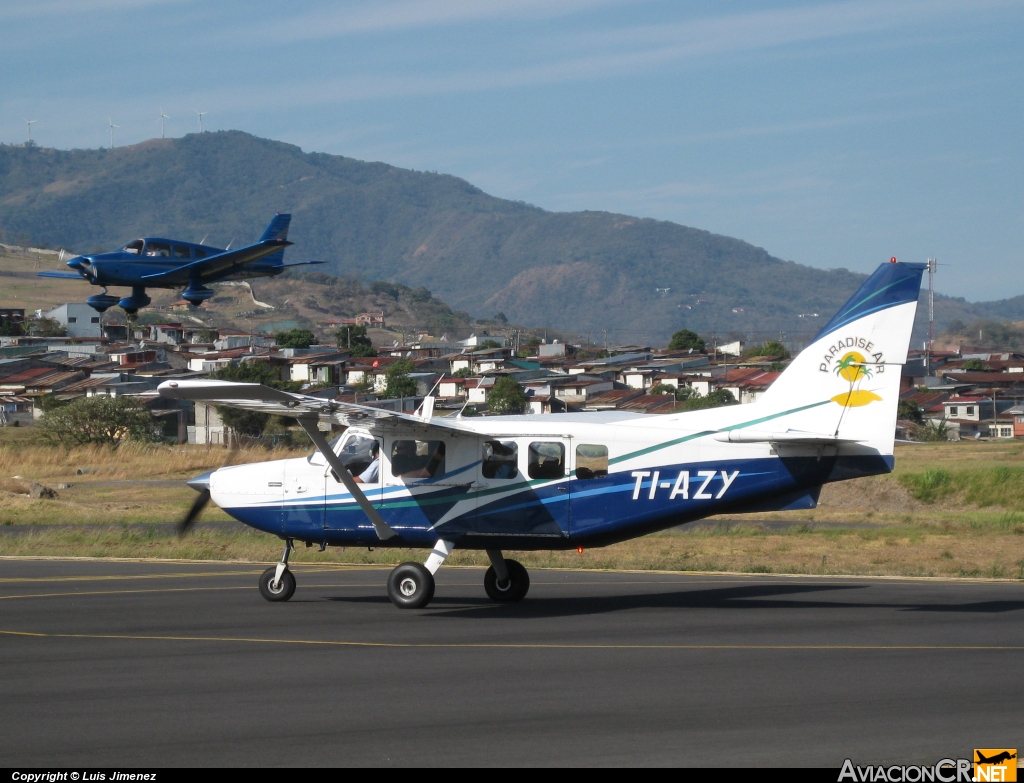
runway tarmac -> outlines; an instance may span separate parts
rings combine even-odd
[[[1024,661],[1024,583],[533,571],[530,596],[520,605],[492,605],[482,590],[482,569],[441,568],[434,602],[424,611],[399,611],[385,597],[386,568],[296,566],[297,592],[289,604],[267,604],[255,584],[263,565],[2,560],[0,564],[0,746],[5,766],[96,765],[566,765],[839,766],[847,756],[856,764],[925,763],[970,754],[973,748],[1022,747],[1020,667]]]

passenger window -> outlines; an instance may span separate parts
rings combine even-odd
[[[184,246],[174,245],[174,257],[176,258],[189,259],[191,256],[190,249]]]
[[[152,257],[171,257],[171,249],[169,243],[161,242],[149,242],[146,247],[145,255]]]
[[[484,478],[493,479],[513,479],[518,477],[518,448],[515,441],[486,441],[483,446],[483,459],[481,471]]]
[[[431,478],[443,476],[445,472],[445,456],[446,448],[443,441],[396,440],[392,443],[391,456],[391,471],[393,476],[405,478]]]
[[[141,253],[144,244],[143,240],[134,240],[126,245],[123,249],[126,252],[137,255]]]
[[[200,249],[196,249],[195,252],[196,258],[206,258],[207,254],[205,250]]]
[[[576,449],[576,478],[581,479],[591,479],[608,477],[608,451],[607,446],[579,444]]]
[[[530,478],[537,479],[547,479],[564,478],[565,450],[563,444],[556,442],[532,442],[529,448],[529,458],[528,473]]]

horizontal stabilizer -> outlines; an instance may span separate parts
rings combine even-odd
[[[51,278],[83,280],[83,276],[79,273],[74,272],[52,271],[44,271],[37,273],[37,276]]]
[[[217,275],[221,275],[279,252],[292,243],[282,240],[262,240],[256,244],[228,251],[206,258],[191,262],[170,270],[141,277],[150,284],[169,283],[188,283],[194,278],[202,279]]]
[[[838,437],[828,434],[788,430],[784,432],[769,432],[744,429],[721,432],[712,435],[715,440],[728,443],[773,443],[817,445],[836,445],[858,443],[859,440]]]

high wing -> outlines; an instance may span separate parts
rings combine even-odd
[[[281,251],[292,244],[286,240],[269,239],[235,250],[226,251],[217,255],[194,261],[164,272],[144,276],[140,278],[150,284],[171,283],[176,281],[187,282],[194,277],[206,280],[215,275],[221,275],[232,272],[236,269]]]
[[[837,445],[858,443],[863,441],[855,439],[841,438],[828,434],[789,430],[781,432],[757,431],[744,429],[719,432],[713,435],[714,439],[721,442],[734,443],[774,443],[798,445]]]
[[[212,380],[165,381],[156,389],[161,396],[173,399],[191,400],[290,417],[325,418],[339,424],[369,427],[378,422],[401,423],[450,431],[463,429],[455,419],[430,419],[429,412],[432,406],[424,409],[429,415],[417,416],[279,390],[259,384]]]

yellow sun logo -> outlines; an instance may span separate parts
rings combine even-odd
[[[849,391],[837,395],[830,400],[845,407],[857,407],[866,405],[872,402],[881,400],[881,397],[873,392],[865,390],[856,390],[852,387],[857,382],[872,376],[871,368],[867,366],[865,357],[858,352],[852,351],[845,354],[835,367],[835,374],[851,383]]]

